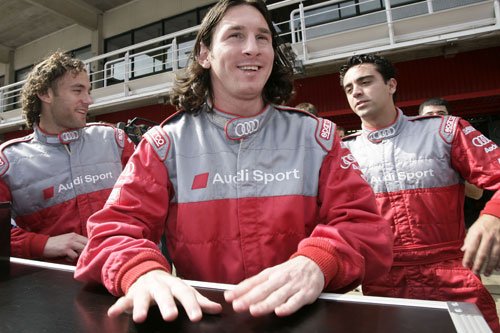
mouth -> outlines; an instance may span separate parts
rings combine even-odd
[[[261,67],[256,65],[245,65],[241,66],[238,66],[238,70],[239,69],[243,71],[250,72],[254,72],[258,71]]]
[[[359,101],[354,105],[357,107],[363,106],[365,104],[369,102],[367,101]]]

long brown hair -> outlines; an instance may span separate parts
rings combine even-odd
[[[248,5],[257,9],[264,16],[272,35],[272,43],[274,51],[274,59],[273,68],[269,78],[264,87],[262,95],[265,102],[277,104],[284,104],[291,98],[293,91],[293,66],[294,54],[290,47],[278,42],[279,38],[273,24],[267,8],[264,2],[260,0],[221,0],[207,13],[203,20],[190,56],[190,61],[183,74],[177,75],[170,100],[172,104],[178,108],[191,113],[196,113],[208,98],[213,100],[213,92],[211,84],[209,69],[205,69],[197,62],[197,58],[200,54],[202,42],[209,50],[211,46],[213,34],[218,24],[230,8],[241,5]]]

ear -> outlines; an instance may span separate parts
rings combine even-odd
[[[198,62],[203,68],[208,69],[211,67],[210,59],[209,57],[210,51],[201,41],[200,43],[200,51],[198,56],[197,59]]]
[[[387,83],[389,88],[389,92],[393,95],[396,91],[397,86],[397,82],[395,78],[390,78]]]
[[[43,102],[46,103],[51,103],[53,95],[52,89],[50,88],[48,88],[46,92],[42,93],[37,93],[38,98]]]

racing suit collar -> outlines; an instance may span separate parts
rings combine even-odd
[[[81,134],[81,129],[72,129],[62,132],[58,134],[50,134],[42,130],[38,125],[34,125],[34,135],[35,139],[41,142],[49,144],[69,144],[74,141],[76,141],[80,138]]]
[[[234,140],[239,140],[247,138],[259,132],[261,128],[263,128],[272,115],[274,109],[271,104],[267,104],[261,112],[254,116],[250,117],[243,117],[223,112],[213,108],[213,112],[207,113],[209,120],[217,126],[225,130],[227,138]]]
[[[369,129],[362,126],[363,135],[372,143],[379,143],[387,139],[397,136],[401,130],[403,124],[403,120],[404,116],[401,110],[398,107],[397,112],[397,116],[395,121],[390,125],[386,127],[378,129],[372,130],[374,129]]]

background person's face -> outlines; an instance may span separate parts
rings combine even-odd
[[[83,71],[75,75],[69,72],[65,73],[56,83],[58,89],[49,89],[44,99],[48,107],[43,110],[40,121],[40,126],[46,131],[53,133],[58,133],[65,130],[73,128],[80,128],[86,126],[86,118],[89,106],[92,102],[90,95],[90,91],[91,87],[87,73]]]
[[[426,105],[428,106],[424,106],[422,110],[422,115],[439,115],[443,116],[444,115],[448,115],[448,112],[445,106],[441,105]]]
[[[240,101],[262,99],[262,91],[271,73],[274,60],[274,52],[272,42],[272,36],[266,21],[259,11],[254,7],[246,5],[239,5],[228,10],[223,18],[218,24],[213,33],[211,49],[207,49],[203,44],[198,61],[205,68],[210,68],[211,81],[216,105],[231,102],[234,106]]]

